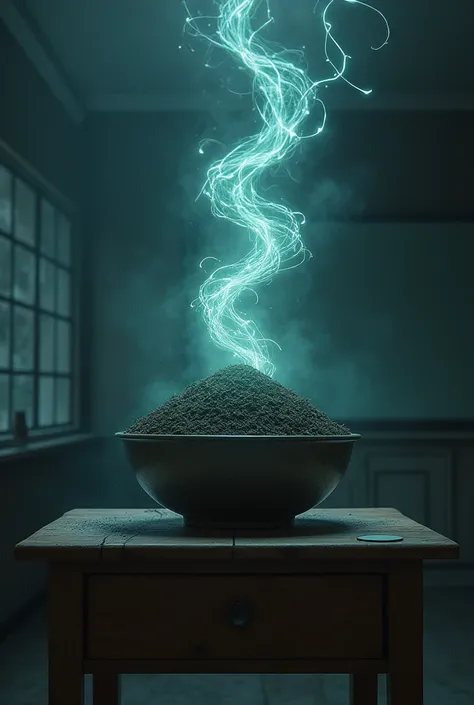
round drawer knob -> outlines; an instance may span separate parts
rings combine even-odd
[[[241,627],[245,626],[249,623],[251,616],[251,611],[250,607],[247,603],[243,602],[235,602],[230,608],[228,612],[228,620],[231,625],[237,627]]]

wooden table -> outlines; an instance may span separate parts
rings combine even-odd
[[[294,528],[280,531],[208,531],[185,528],[180,517],[163,509],[79,509],[71,511],[16,546],[17,558],[43,560],[49,562],[49,705],[83,705],[83,674],[93,673],[94,705],[118,705],[121,673],[351,673],[351,704],[357,705],[377,704],[377,675],[386,672],[390,705],[421,705],[423,701],[423,624],[422,559],[457,558],[459,545],[391,509],[316,509],[297,519]],[[404,541],[389,543],[365,543],[357,537],[368,534],[398,534]]]

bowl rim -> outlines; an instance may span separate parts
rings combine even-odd
[[[114,434],[116,438],[125,441],[152,442],[161,441],[176,442],[184,440],[198,442],[204,439],[209,440],[226,440],[239,439],[277,441],[287,441],[308,442],[312,441],[325,442],[352,442],[360,439],[362,435],[354,433],[339,435],[322,435],[318,436],[304,435],[257,435],[235,434],[192,435],[164,434],[152,434],[130,433],[122,431]]]

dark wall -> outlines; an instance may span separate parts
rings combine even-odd
[[[473,114],[469,112],[429,111],[400,111],[393,112],[381,111],[342,112],[328,115],[328,133],[321,146],[314,144],[314,169],[304,170],[316,180],[327,177],[348,188],[350,194],[349,213],[374,220],[403,221],[427,221],[445,219],[474,221],[474,205],[468,186],[474,175],[474,137],[472,129]],[[338,205],[343,207],[342,216],[347,214],[343,203]]]
[[[0,93],[1,99],[0,122],[0,137],[19,155],[28,162],[63,194],[77,204],[80,194],[82,179],[82,158],[84,147],[81,128],[74,124],[62,105],[57,101],[47,84],[33,67],[27,56],[5,26],[0,22]]]
[[[181,159],[187,154],[196,139],[196,116],[190,114],[150,115],[136,114],[105,114],[88,117],[87,130],[94,168],[88,181],[91,200],[94,204],[95,242],[94,272],[95,290],[93,317],[94,396],[93,411],[94,429],[107,434],[119,430],[136,415],[181,385],[186,353],[183,331],[188,303],[184,290],[184,259],[190,226],[182,213],[186,203],[180,181]]]
[[[266,327],[284,349],[277,374],[282,381],[309,395],[329,413],[342,419],[437,419],[474,418],[474,329],[472,323],[474,236],[474,207],[468,188],[473,176],[474,137],[471,128],[472,114],[443,112],[373,112],[329,114],[327,135],[310,146],[288,198],[309,216],[303,238],[315,257],[303,266],[280,277],[264,296],[273,308]],[[329,226],[324,220],[343,221]]]

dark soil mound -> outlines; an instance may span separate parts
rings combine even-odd
[[[264,374],[247,365],[234,365],[222,369],[210,376],[186,387],[182,393],[171,397],[165,404],[138,420],[128,429],[128,433],[179,435],[304,435],[312,436],[345,435],[351,433],[348,429],[332,420],[321,411],[312,406],[308,401]]]

